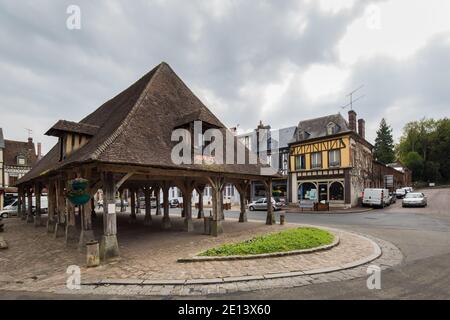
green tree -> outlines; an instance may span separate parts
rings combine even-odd
[[[422,180],[422,176],[424,167],[424,162],[421,156],[418,152],[412,151],[407,154],[405,158],[404,163],[412,172],[412,176],[414,181]]]
[[[376,160],[382,163],[386,164],[391,163],[395,161],[394,142],[392,132],[392,128],[387,124],[385,119],[383,118],[380,123],[380,126],[377,132],[377,136],[375,140],[374,152],[374,156]]]

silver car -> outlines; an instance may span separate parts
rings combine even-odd
[[[412,192],[407,194],[406,195],[402,202],[402,207],[426,207],[427,205],[427,197],[422,193],[417,193]]]
[[[248,207],[250,211],[261,210],[267,210],[267,198],[262,198],[254,202],[250,203]],[[281,209],[283,205],[281,201],[276,201],[273,197],[272,199],[272,207],[274,211],[278,210],[282,210]]]

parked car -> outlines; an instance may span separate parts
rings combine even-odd
[[[176,208],[178,207],[180,203],[178,199],[173,199],[169,201],[169,207],[172,208]]]
[[[390,200],[389,191],[388,189],[374,188],[365,188],[362,197],[362,202],[363,206],[371,206],[384,207],[390,205]]]
[[[120,199],[116,199],[116,207],[121,207],[121,204],[122,200]],[[129,207],[128,206],[128,201],[124,199],[123,202],[124,209],[125,208]]]
[[[413,192],[414,191],[412,187],[406,187],[402,188],[405,189],[407,193]]]
[[[397,189],[395,192],[397,198],[400,199],[404,198],[407,193],[407,190],[404,188],[399,188],[401,189]]]
[[[411,207],[415,206],[420,207],[426,207],[427,205],[427,197],[422,193],[417,193],[411,192],[406,195],[402,202],[402,207]]]
[[[251,202],[248,207],[250,211],[261,210],[267,210],[267,198],[262,198],[258,200]],[[281,209],[283,205],[281,202],[282,201],[276,201],[273,197],[272,199],[272,207],[274,211],[281,210]]]
[[[3,218],[7,218],[12,216],[16,216],[18,212],[18,201],[17,199],[10,204],[4,207],[4,209],[0,211],[0,217]]]
[[[5,218],[7,218],[13,216],[17,216],[18,212],[18,200],[17,198],[14,202],[9,205],[5,206],[3,210],[0,211],[0,217]],[[41,213],[46,214],[44,213],[48,213],[48,200],[47,196],[42,196],[41,199]],[[36,200],[34,196],[32,199],[32,212],[35,213],[35,210],[36,206],[35,207]]]

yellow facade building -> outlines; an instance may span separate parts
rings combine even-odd
[[[372,153],[373,146],[365,140],[365,122],[361,118],[358,122],[358,131],[357,127],[356,114],[352,109],[349,113],[348,121],[338,114],[302,121],[298,125],[293,140],[290,144],[290,159],[289,164],[290,202],[295,203],[303,201],[326,202],[335,207],[347,207],[356,206],[364,188],[371,185],[371,174],[373,158]]]

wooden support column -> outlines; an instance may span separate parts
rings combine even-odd
[[[204,185],[200,185],[196,187],[196,190],[199,196],[198,203],[198,209],[197,218],[199,219],[203,219],[204,217],[204,212],[203,199],[204,191],[206,186]]]
[[[130,188],[131,204],[131,213],[129,222],[132,223],[136,223],[137,219],[136,212],[136,196],[137,190],[133,188],[131,190]]]
[[[66,219],[65,240],[66,244],[71,245],[69,244],[74,244],[79,242],[79,235],[76,226],[76,220],[75,213],[76,207],[66,198]]]
[[[54,233],[55,229],[56,219],[55,220],[56,200],[56,193],[55,182],[53,181],[49,181],[47,185],[48,191],[48,211],[47,228],[47,232],[50,233]]]
[[[238,190],[240,197],[240,211],[239,222],[242,223],[247,222],[248,220],[247,216],[245,200],[246,200],[249,183],[249,182],[250,181],[246,180],[235,184],[236,189]]]
[[[92,226],[93,197],[97,191],[96,187],[95,189],[90,187],[88,190],[89,194],[91,197],[90,201],[84,205],[80,206],[81,224],[81,230],[78,245],[80,250],[84,250],[88,242],[95,240],[95,238]],[[88,176],[86,171],[84,176]]]
[[[163,194],[163,214],[162,225],[163,229],[170,229],[171,227],[171,223],[169,213],[170,209],[169,204],[169,194],[170,184],[167,182],[163,182],[162,188]]]
[[[27,200],[26,196],[27,194],[26,190],[27,188],[25,185],[22,190],[22,209],[21,220],[26,220],[27,216]]]
[[[157,216],[161,215],[161,209],[160,188],[158,185],[155,189],[156,205],[156,214]]]
[[[65,236],[66,213],[66,203],[64,191],[64,187],[65,183],[64,180],[58,180],[57,183],[56,187],[57,203],[57,210],[55,230],[55,238],[57,238]]]
[[[35,184],[35,210],[34,223],[35,227],[39,227],[43,226],[41,216],[42,211],[41,208],[41,196],[42,186],[39,182]]]
[[[18,218],[21,218],[22,214],[22,208],[24,204],[23,203],[22,197],[23,187],[21,186],[19,186],[18,191]]]
[[[150,226],[152,225],[151,206],[151,196],[152,188],[148,186],[147,185],[144,189],[145,203],[145,212],[144,225],[146,226]]]
[[[124,200],[124,190],[122,189],[119,190],[120,204],[120,212],[124,212],[125,211]]]
[[[218,177],[212,177],[208,178],[211,186],[212,192],[212,202],[213,218],[211,228],[211,236],[217,236],[223,233],[222,219],[223,213],[223,209],[222,192],[225,185],[224,178]]]
[[[102,174],[103,189],[104,195],[103,204],[104,202],[103,209],[104,207],[103,217],[104,233],[101,240],[100,251],[101,259],[105,260],[111,258],[119,256],[119,248],[117,238],[117,220],[115,206],[115,188],[113,176],[112,172],[107,172]]]
[[[33,213],[32,203],[33,193],[33,188],[31,187],[27,187],[27,213],[26,222],[28,223],[32,223],[34,222]]]
[[[264,181],[266,197],[267,201],[267,212],[266,223],[267,225],[271,225],[275,224],[275,216],[273,211],[272,200],[272,180],[270,177],[268,180]]]
[[[192,181],[184,181],[180,186],[181,189],[183,194],[183,199],[184,221],[184,225],[185,231],[190,232],[194,230],[194,228],[192,218],[192,193],[194,189],[194,182]]]

